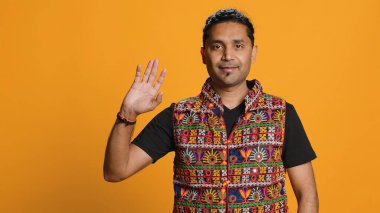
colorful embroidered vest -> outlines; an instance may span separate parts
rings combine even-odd
[[[222,212],[226,213],[235,212],[243,213],[258,212],[288,212],[286,191],[284,187],[285,181],[285,171],[281,157],[284,137],[285,123],[285,100],[263,92],[260,82],[256,79],[246,82],[251,86],[245,98],[245,111],[238,119],[231,133],[227,139],[226,126],[222,116],[224,110],[221,98],[211,86],[209,77],[204,84],[199,95],[181,100],[174,107],[173,120],[175,148],[174,169],[174,188],[175,194],[173,212],[216,213]]]

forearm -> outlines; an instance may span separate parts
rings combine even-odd
[[[301,196],[297,197],[298,205],[298,209],[297,213],[318,213],[319,211],[319,201],[317,193],[310,193],[307,195],[299,195]]]
[[[128,165],[129,153],[129,149],[131,138],[133,134],[134,128],[135,125],[130,125],[126,126],[124,123],[120,123],[117,119],[108,139],[104,163],[104,178],[108,181],[115,182],[120,181],[125,178],[127,165]]]
[[[296,166],[287,169],[288,173],[293,189],[295,195],[297,199],[298,204],[298,208],[297,213],[317,213],[319,210],[319,202],[316,184],[313,170],[311,162],[309,162]]]

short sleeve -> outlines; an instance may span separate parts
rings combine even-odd
[[[174,103],[171,104],[171,105],[163,110],[153,118],[135,138],[131,143],[139,147],[147,153],[152,158],[154,163],[169,152],[174,150],[173,131],[172,117],[173,113]]]
[[[285,128],[285,132],[283,148],[282,157],[284,163],[284,167],[288,168],[300,165],[309,162],[317,157],[311,145],[303,126],[301,121],[293,105],[289,103],[286,103]]]

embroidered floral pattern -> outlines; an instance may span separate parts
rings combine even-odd
[[[197,96],[184,99],[175,104],[173,115],[173,130],[175,141],[174,178],[174,186],[175,196],[173,212],[195,212],[199,213],[206,212],[224,213],[231,212],[288,212],[286,191],[284,187],[285,181],[285,171],[281,157],[284,137],[285,117],[285,100],[263,92],[261,84],[258,80],[247,81],[250,89],[244,98],[245,104],[244,114],[240,116],[228,138],[223,117],[224,106],[219,95],[213,89],[211,85],[211,78],[208,78],[202,88],[201,93]]]

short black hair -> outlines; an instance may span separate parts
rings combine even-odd
[[[222,9],[209,16],[206,21],[205,25],[203,29],[203,45],[204,47],[206,41],[209,36],[209,29],[216,24],[226,22],[234,22],[242,24],[246,26],[247,30],[247,35],[250,39],[253,47],[254,43],[254,28],[251,22],[248,17],[238,10],[234,8],[228,8],[226,9]]]

